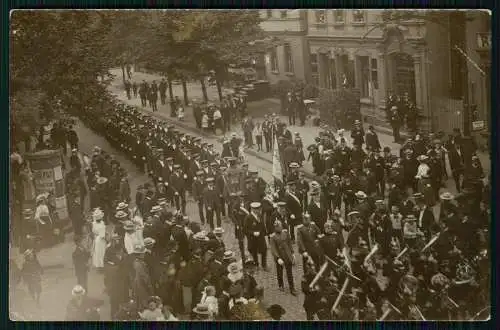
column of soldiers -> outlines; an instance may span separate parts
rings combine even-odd
[[[489,291],[488,259],[489,199],[488,186],[482,183],[480,165],[477,157],[465,162],[466,152],[459,152],[467,167],[458,177],[461,193],[457,196],[439,192],[443,181],[442,164],[438,155],[443,145],[422,137],[402,146],[400,159],[386,149],[382,155],[371,131],[361,135],[359,127],[353,130],[354,150],[347,146],[345,136],[324,132],[310,149],[316,174],[322,178],[309,183],[299,171],[300,165],[294,162],[288,164],[286,188],[270,195],[266,190],[266,183],[253,171],[230,155],[222,158],[209,145],[143,115],[132,107],[118,106],[116,111],[96,120],[104,121],[105,131],[110,139],[150,174],[153,184],[147,184],[139,190],[135,201],[145,223],[143,236],[153,239],[158,246],[167,246],[162,253],[174,253],[176,262],[165,262],[174,274],[181,271],[194,260],[212,260],[217,270],[223,262],[224,244],[219,237],[224,213],[231,220],[242,258],[249,257],[249,265],[268,269],[268,248],[276,266],[278,287],[284,289],[283,270],[287,273],[288,285],[291,294],[297,294],[292,274],[295,258],[294,244],[302,258],[304,273],[302,288],[305,297],[304,306],[308,319],[441,319],[468,318],[488,304]],[[178,297],[171,292],[162,299],[185,311],[186,299],[193,307],[198,299],[195,288],[190,301],[185,293],[197,283],[213,284],[218,294],[228,294],[234,302],[247,293],[213,279],[237,276],[242,268],[234,264],[220,273],[208,271],[200,278],[189,283],[178,283]],[[212,255],[197,256],[185,235],[184,227],[190,228],[192,238],[213,243]],[[196,201],[199,214],[199,222],[184,218],[188,191]],[[157,216],[159,204],[172,205],[178,216]],[[174,224],[179,228],[179,236],[166,234],[165,228]],[[440,218],[435,218],[432,208],[439,198]],[[463,144],[458,136],[453,140],[453,148],[460,149]],[[207,234],[199,230],[207,222],[212,232]],[[453,152],[452,146],[448,145],[446,151]],[[361,149],[366,142],[367,150]]]

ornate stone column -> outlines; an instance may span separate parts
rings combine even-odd
[[[422,53],[413,56],[414,65],[415,85],[415,102],[418,110],[424,117],[420,124],[421,127],[425,130],[431,129],[432,116],[428,102],[427,86],[428,86],[426,70],[425,69],[425,59]]]

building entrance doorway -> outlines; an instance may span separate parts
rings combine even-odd
[[[401,96],[407,93],[412,101],[416,103],[416,98],[414,62],[412,57],[405,53],[396,53],[391,55],[392,69],[392,80],[391,84],[395,93]]]

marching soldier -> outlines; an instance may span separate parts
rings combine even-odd
[[[217,227],[221,227],[221,215],[220,211],[221,207],[219,198],[218,193],[215,188],[215,180],[212,176],[206,179],[207,186],[203,193],[203,203],[205,207],[207,217],[207,221],[212,231],[214,228],[214,224],[213,219],[215,214],[217,221]]]
[[[174,172],[170,177],[169,181],[172,188],[174,192],[174,199],[175,205],[177,210],[181,210],[183,214],[185,214],[186,204],[186,182],[185,184],[186,175],[182,173],[182,170],[179,164],[176,164],[172,167],[174,168]]]
[[[320,264],[320,255],[319,248],[317,244],[317,241],[321,232],[318,226],[313,222],[311,222],[311,217],[309,214],[305,214],[303,218],[303,223],[297,227],[298,250],[301,255],[302,253],[303,261],[303,266],[305,270],[310,259],[314,262],[314,266],[318,272],[321,265]]]
[[[195,180],[192,187],[192,196],[196,202],[198,206],[198,209],[200,221],[202,225],[205,225],[204,206],[204,192],[206,187],[205,182],[204,174],[203,171],[197,171],[196,174]]]
[[[274,224],[275,233],[271,234],[269,239],[271,248],[271,252],[276,262],[278,286],[281,291],[284,291],[283,274],[283,268],[287,269],[286,270],[290,293],[295,296],[296,295],[293,278],[292,267],[295,263],[295,259],[290,236],[287,230],[284,229],[281,223],[278,219]]]
[[[300,199],[296,196],[296,181],[288,181],[288,190],[286,194],[286,202],[288,214],[290,215],[290,232],[291,238],[294,243],[295,240],[295,226],[299,225],[302,221],[302,207]]]
[[[253,259],[258,266],[258,255],[262,256],[261,257],[261,265],[263,269],[267,271],[267,244],[265,238],[267,230],[266,229],[265,224],[262,218],[261,203],[257,202],[250,203],[251,210],[250,214],[245,218],[245,232],[247,237],[248,245],[248,250],[252,256]]]
[[[234,224],[234,233],[237,240],[242,260],[246,260],[245,255],[245,246],[244,242],[245,236],[245,220],[250,214],[245,203],[244,198],[240,196],[236,193],[232,193],[232,203],[231,207],[233,224]]]

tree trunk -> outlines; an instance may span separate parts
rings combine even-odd
[[[205,102],[208,102],[208,98],[207,91],[205,83],[205,79],[204,78],[200,78],[200,81],[202,89],[203,94],[203,98]]]
[[[223,98],[222,91],[222,84],[220,80],[218,79],[216,79],[216,83],[219,99],[222,103]]]
[[[167,76],[168,87],[169,95],[169,96],[172,101],[174,98],[172,86],[172,80],[170,76]]]
[[[186,106],[188,105],[189,101],[188,97],[187,84],[185,80],[186,79],[182,79],[182,85],[184,98],[184,102]]]
[[[125,67],[123,64],[121,67],[122,71],[122,75],[123,83],[125,83],[126,79],[125,71]]]

